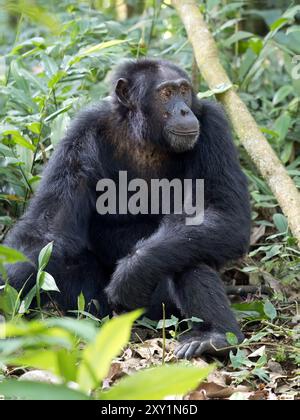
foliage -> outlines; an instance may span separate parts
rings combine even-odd
[[[96,324],[90,320],[77,320],[66,318],[51,318],[27,322],[14,322],[0,324],[0,362],[3,366],[8,365],[41,369],[52,372],[60,385],[39,384],[31,382],[29,387],[28,382],[11,380],[0,383],[0,393],[8,398],[37,399],[152,399],[163,398],[171,394],[183,394],[193,389],[212,371],[213,367],[202,369],[193,368],[185,366],[165,366],[152,369],[123,380],[107,392],[101,390],[101,385],[108,373],[112,361],[121,351],[128,342],[133,321],[141,315],[141,311],[135,311],[106,322],[101,328],[99,332]],[[180,381],[171,381],[175,375]],[[85,343],[84,351],[80,350]]]

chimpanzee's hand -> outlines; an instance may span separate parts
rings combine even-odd
[[[116,268],[112,276],[109,284],[106,288],[106,292],[109,302],[115,310],[121,307],[126,308],[126,286],[128,283],[128,278],[130,274],[130,267],[132,264],[130,255],[126,257],[121,259],[120,259],[117,264]]]
[[[192,332],[184,338],[184,335],[181,342],[175,350],[175,356],[180,359],[190,359],[194,357],[198,357],[203,354],[207,354],[213,356],[221,357],[225,357],[229,354],[230,350],[230,346],[226,338],[226,334],[210,331],[212,332],[203,332],[201,335],[201,332]]]
[[[107,296],[112,307],[121,307],[127,310],[131,310],[139,308],[147,308],[150,304],[152,295],[158,283],[158,278],[151,271],[152,266],[147,266],[147,259],[145,253],[139,249],[136,249],[132,254],[119,260],[110,282],[106,289]]]

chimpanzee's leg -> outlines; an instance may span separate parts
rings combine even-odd
[[[85,309],[96,316],[102,318],[112,313],[111,312],[104,289],[109,280],[109,274],[105,272],[94,255],[87,251],[74,258],[67,260],[64,265],[55,269],[56,277],[55,279],[60,292],[55,294],[54,298],[58,305],[63,311],[76,310],[78,305],[77,302],[78,296],[82,293],[85,299]]]
[[[214,355],[223,355],[229,352],[225,350],[216,351],[229,346],[225,336],[227,332],[235,333],[240,343],[243,339],[243,335],[240,330],[239,326],[229,305],[222,281],[217,272],[203,264],[194,269],[191,269],[182,274],[176,276],[172,284],[172,295],[184,318],[198,317],[204,321],[203,323],[195,324],[192,330],[182,336],[181,343],[176,350],[176,354],[178,358],[190,358],[194,356],[198,356],[204,353]]]
[[[176,305],[175,300],[173,294],[173,284],[172,286],[173,281],[170,277],[164,281],[159,283],[154,292],[151,298],[151,300],[148,310],[147,308],[146,316],[153,320],[159,320],[163,319],[164,313],[167,319],[168,319],[173,315],[179,318],[181,316],[181,312]],[[163,312],[163,304],[165,310]]]

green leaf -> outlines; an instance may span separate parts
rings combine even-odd
[[[76,381],[77,365],[77,353],[73,352],[68,349],[62,349],[52,350],[44,349],[41,352],[40,349],[27,351],[20,356],[16,357],[10,357],[5,359],[5,362],[11,365],[16,366],[22,366],[45,370],[51,372],[57,376],[63,378],[65,382],[72,381]],[[58,336],[58,331],[56,331],[56,335]]]
[[[252,366],[252,362],[247,358],[247,354],[245,350],[237,349],[236,353],[230,352],[230,360],[234,369],[240,369],[244,366],[250,367]]]
[[[9,135],[14,142],[15,143],[32,151],[35,151],[35,147],[34,145],[30,143],[30,141],[20,134],[18,130],[10,129],[5,129],[0,132],[4,135]]]
[[[170,319],[162,320],[159,321],[156,327],[156,329],[168,328],[172,326],[176,326],[178,323],[178,319],[174,317],[175,318]]]
[[[248,302],[233,304],[232,303],[232,308],[236,311],[239,318],[256,319],[265,319],[266,317],[264,310],[264,307],[263,302],[259,301],[256,301],[252,302],[246,303]]]
[[[223,84],[218,85],[214,88],[210,90],[203,92],[199,92],[197,96],[198,96],[199,99],[201,99],[213,96],[214,95],[220,94],[225,92],[231,88],[234,85],[230,84],[223,83]]]
[[[238,340],[236,335],[230,332],[226,333],[226,338],[228,342],[231,346],[235,346],[238,345]]]
[[[284,112],[284,113],[280,115],[280,117],[276,120],[274,125],[274,129],[278,134],[279,135],[278,140],[280,142],[282,142],[285,138],[287,134],[291,123],[291,119],[290,115],[286,112]]]
[[[44,269],[47,265],[49,261],[50,257],[52,253],[53,247],[53,242],[50,242],[40,251],[38,259],[39,266],[39,270],[44,270]]]
[[[172,395],[183,395],[196,388],[214,369],[214,364],[201,369],[180,365],[170,366],[163,366],[145,370],[134,375],[125,378],[107,392],[100,393],[100,399],[111,400],[160,400]]]
[[[284,18],[293,19],[297,13],[300,13],[300,5],[298,5],[288,9],[283,15]]]
[[[272,303],[268,300],[264,303],[264,312],[269,319],[273,322],[273,320],[277,317],[277,313],[276,309]]]
[[[55,280],[52,275],[44,271],[43,270],[40,274],[38,281],[39,284],[41,289],[45,291],[55,291],[60,292],[60,291],[57,286]]]
[[[192,316],[190,319],[191,322],[196,323],[202,323],[204,322],[203,319],[201,319],[197,317]]]
[[[284,85],[286,86],[282,86],[275,94],[273,98],[273,105],[276,105],[282,101],[290,94],[294,91],[294,89],[292,85]]]
[[[31,123],[30,123],[26,125],[27,129],[36,134],[39,135],[41,131],[41,123],[39,122],[33,122]]]
[[[85,310],[85,298],[82,292],[81,292],[77,299],[77,306],[79,312],[80,310],[80,312]]]
[[[19,297],[18,293],[13,287],[8,284],[7,284],[3,287],[2,291],[0,288],[0,311],[1,311],[6,315],[12,316],[15,313],[18,308],[20,303],[19,301]]]
[[[0,264],[11,264],[19,262],[27,262],[28,260],[26,256],[21,253],[21,252],[6,246],[2,245],[0,245]]]
[[[85,49],[79,52],[78,56],[81,57],[89,56],[104,49],[108,48],[128,42],[125,40],[111,40],[109,41],[103,42],[93,46],[85,48]]]
[[[282,17],[278,19],[270,26],[271,32],[273,32],[279,29],[284,26],[288,21],[289,23],[289,19],[287,18]]]
[[[228,38],[225,42],[225,46],[228,47],[232,45],[232,44],[242,40],[247,39],[253,36],[253,33],[248,32],[244,31],[238,31]]]
[[[207,10],[210,11],[215,8],[215,7],[221,3],[221,0],[207,0],[206,7],[207,5]]]
[[[84,394],[74,390],[70,389],[63,385],[53,385],[37,382],[8,380],[4,380],[0,385],[0,394],[8,399],[37,400],[88,400],[89,398]]]
[[[263,262],[273,258],[275,256],[280,254],[282,247],[282,245],[272,245],[270,249],[266,251],[266,253],[265,257],[260,260],[263,261]]]
[[[34,298],[35,298],[37,291],[37,289],[35,285],[31,290],[27,293],[22,302],[21,308],[24,313],[26,313],[29,309]]]
[[[277,213],[273,215],[273,221],[277,229],[280,233],[286,233],[288,229],[288,224],[287,219],[284,215],[280,213]]]
[[[98,330],[95,325],[91,322],[87,320],[79,320],[72,318],[53,318],[53,317],[46,320],[45,321],[47,328],[57,327],[65,330],[79,337],[85,341],[88,342],[94,341]]]
[[[142,310],[138,310],[115,318],[105,323],[96,337],[95,341],[88,345],[83,352],[82,362],[79,367],[78,378],[77,382],[79,383],[81,389],[87,392],[97,387],[105,377],[109,370],[111,362],[120,352],[127,343],[130,337],[130,333],[133,322],[142,314]]]
[[[26,352],[22,355],[18,357],[10,357],[7,361],[10,365],[30,367],[40,369],[51,371],[52,373],[57,374],[59,373],[57,367],[57,358],[55,350],[49,350],[43,349],[43,351],[37,351],[35,350]]]

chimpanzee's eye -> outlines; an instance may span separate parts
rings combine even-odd
[[[187,94],[189,91],[189,87],[184,85],[181,85],[180,88],[180,93],[183,95]]]
[[[165,98],[170,98],[172,94],[172,90],[170,88],[166,87],[167,88],[163,88],[161,91],[161,95]]]

